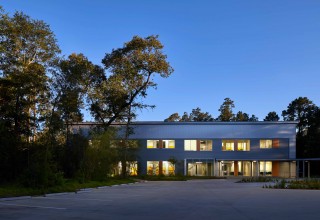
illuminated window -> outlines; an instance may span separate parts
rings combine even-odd
[[[198,141],[200,142],[200,151],[212,151],[212,141],[210,140],[202,140]]]
[[[175,141],[173,140],[162,140],[162,148],[171,148],[171,149],[175,148]]]
[[[147,140],[147,148],[171,148],[171,149],[175,148],[175,141],[173,140]]]
[[[272,175],[272,162],[270,161],[260,161],[259,163],[260,175]]]
[[[196,151],[197,149],[197,141],[195,140],[184,140],[184,150],[187,151]]]
[[[159,161],[147,161],[147,174],[150,175],[159,175]]]
[[[234,151],[234,140],[222,140],[222,151]]]
[[[136,161],[127,161],[126,164],[126,169],[127,175],[132,176],[136,176],[138,173],[138,162]],[[117,167],[116,168],[116,175],[121,175],[122,171],[122,166],[121,162],[119,162]]]
[[[147,148],[159,148],[160,146],[160,142],[159,144],[160,140],[147,140]]]
[[[168,161],[163,161],[162,164],[162,174],[167,175],[174,175],[175,173],[175,165]]]
[[[238,140],[237,143],[237,151],[250,151],[250,140]]]
[[[187,151],[212,151],[212,141],[210,140],[184,140],[184,150]]]
[[[260,140],[260,148],[266,149],[271,148],[272,148],[272,140]]]

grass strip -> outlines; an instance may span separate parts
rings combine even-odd
[[[64,184],[57,186],[50,187],[46,189],[44,188],[29,188],[21,186],[17,184],[8,185],[4,185],[0,186],[0,198],[10,197],[25,196],[31,196],[42,195],[50,193],[72,192],[76,192],[84,188],[94,188],[102,186],[110,186],[114,185],[131,183],[136,182],[135,180],[131,179],[109,179],[105,181],[92,181],[81,183],[80,183],[76,180],[66,180]]]

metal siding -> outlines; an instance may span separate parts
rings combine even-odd
[[[292,138],[293,133],[295,136],[295,124],[255,124],[246,124],[242,125],[240,124],[220,125],[196,124],[168,125],[164,124],[148,125],[134,125],[134,134],[130,137],[133,139],[143,139],[147,138],[152,139],[199,139],[222,138],[229,138],[233,139],[242,138]]]
[[[179,172],[181,172],[181,163],[186,159],[200,159],[255,160],[282,159],[296,159],[296,123],[275,122],[239,123],[232,122],[228,123],[221,123],[217,122],[209,123],[179,123],[157,122],[146,122],[144,123],[137,123],[133,124],[134,132],[130,137],[130,139],[140,140],[140,148],[138,153],[139,163],[139,169],[142,174],[146,173],[147,165],[147,161],[165,161],[173,156],[178,160]],[[250,139],[250,151],[222,151],[221,147],[222,139]],[[205,139],[213,141],[213,151],[184,151],[184,139]],[[147,139],[175,140],[175,149],[147,149]],[[280,140],[279,148],[275,149],[260,149],[260,139],[276,139]],[[81,132],[88,136],[94,125],[84,125],[72,126],[75,132]],[[121,130],[119,134],[121,135]]]

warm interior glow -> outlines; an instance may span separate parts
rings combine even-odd
[[[264,139],[266,140],[260,140],[260,148],[266,149],[271,148],[272,148],[272,140],[268,139]]]
[[[222,140],[222,151],[234,151],[234,140]]]
[[[197,146],[195,145],[197,145],[197,141],[195,140],[184,140],[184,150],[187,151],[195,151],[197,150]]]

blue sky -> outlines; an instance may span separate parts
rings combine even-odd
[[[276,111],[280,117],[282,110],[286,109],[289,103],[300,96],[307,97],[319,106],[320,102],[320,0],[270,0],[266,1],[250,0],[206,0],[116,0],[112,1],[100,0],[52,0],[48,1],[38,0],[3,0],[0,4],[11,16],[15,10],[21,11],[35,19],[45,20],[55,34],[63,54],[67,56],[73,52],[82,53],[95,64],[101,64],[102,58],[114,48],[122,47],[124,42],[130,41],[135,34],[144,37],[151,35],[159,35],[159,39],[164,45],[164,51],[168,56],[168,60],[175,70],[168,79],[156,78],[158,89],[150,91],[145,103],[157,105],[155,109],[139,112],[138,120],[163,120],[176,111],[181,115],[185,111],[190,112],[194,108],[199,107],[217,117],[219,108],[225,98],[229,96],[235,103],[235,112],[241,111],[258,116],[262,121],[269,111]]]

